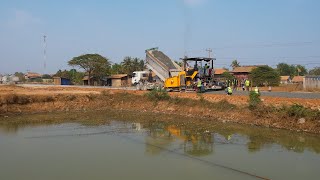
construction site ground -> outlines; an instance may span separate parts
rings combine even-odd
[[[102,92],[100,91],[108,90],[116,92],[121,91],[126,91],[129,93],[144,95],[145,91],[136,91],[134,87],[124,88],[97,87],[91,86],[71,86],[37,85],[18,85],[13,86],[1,85],[0,88],[0,95],[11,94],[11,93],[31,95],[37,95],[60,94],[91,94],[89,93],[98,94]],[[300,104],[304,106],[314,108],[312,109],[319,108],[320,110],[320,93],[316,92],[282,92],[278,91],[274,92],[262,91],[261,93],[261,97],[264,103],[272,105],[290,105],[295,103]],[[208,101],[217,102],[225,99],[231,103],[236,105],[247,104],[248,100],[248,92],[246,91],[239,90],[234,92],[232,96],[227,96],[224,91],[213,91],[207,92],[201,95]],[[187,93],[181,92],[171,92],[169,96],[175,97],[190,98],[195,99],[199,98],[199,94],[191,92]]]

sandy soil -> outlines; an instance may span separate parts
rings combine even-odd
[[[37,95],[46,95],[69,94],[99,94],[107,89],[104,88],[89,88],[69,87],[63,88],[65,87],[31,87],[9,86],[0,86],[0,95],[12,94]],[[306,107],[309,107],[313,109],[320,109],[320,99],[308,99],[296,98],[274,97],[262,96],[261,98],[265,104],[270,105],[278,106],[295,104],[300,104]],[[218,102],[225,99],[229,102],[236,105],[246,105],[248,101],[248,96],[243,95],[239,95],[227,96],[223,94],[201,94],[205,99],[214,102]],[[168,94],[173,97],[188,98],[195,99],[199,99],[201,95],[194,93],[187,93],[173,92]],[[129,90],[125,92],[141,95],[145,93],[144,91],[137,91]],[[126,90],[107,90],[113,92],[111,93],[122,92]]]
[[[199,99],[202,97],[207,100],[213,102],[219,102],[224,99],[237,106],[237,110],[224,110],[214,109],[207,107],[203,107],[199,104],[194,106],[185,104],[176,104],[166,101],[156,103],[147,99],[144,95],[146,92],[142,91],[124,90],[108,90],[104,88],[86,88],[70,87],[66,88],[60,87],[28,87],[6,86],[0,86],[0,115],[5,116],[12,114],[23,114],[43,112],[68,111],[80,111],[93,110],[116,109],[121,110],[125,109],[140,112],[149,112],[163,114],[175,114],[190,117],[201,117],[216,121],[230,121],[238,123],[279,128],[316,133],[320,133],[320,121],[307,121],[303,124],[297,123],[297,119],[291,118],[283,118],[267,112],[262,116],[254,114],[247,108],[248,100],[248,96],[230,96],[214,94],[178,93],[169,93],[171,97],[187,98],[192,99]],[[282,98],[278,97],[262,97],[264,104],[269,105],[279,106],[297,103],[307,107],[320,110],[320,100],[316,99]],[[11,103],[5,103],[5,98],[9,98]],[[13,99],[9,97],[19,97],[21,98]]]

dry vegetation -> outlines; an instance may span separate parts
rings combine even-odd
[[[319,110],[320,104],[319,100],[280,98],[268,97],[264,98],[262,105],[257,106],[253,111],[248,108],[248,96],[231,96],[208,94],[199,95],[194,93],[177,93],[153,92],[114,90],[107,90],[100,88],[95,89],[50,87],[42,88],[28,88],[9,86],[0,86],[0,114],[7,116],[11,114],[25,114],[45,112],[69,111],[71,112],[93,110],[105,110],[109,109],[126,110],[130,110],[140,112],[148,112],[173,115],[173,114],[196,118],[200,117],[209,119],[213,121],[230,121],[239,123],[304,131],[316,133],[320,133],[320,117]],[[302,117],[308,120],[303,124],[298,124],[297,120]]]

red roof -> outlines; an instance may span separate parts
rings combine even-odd
[[[291,76],[281,76],[281,81],[288,81],[290,77]]]
[[[228,72],[227,71],[226,69],[214,69],[214,74],[216,75],[220,75],[224,73],[224,72]]]
[[[112,75],[107,78],[114,79],[120,79],[124,77],[127,77],[129,75],[127,74],[114,74],[116,75]]]
[[[295,76],[292,80],[292,82],[303,82],[303,80],[304,76]]]
[[[242,66],[240,67],[235,67],[232,72],[235,73],[242,73],[243,72],[248,73],[252,71],[254,69],[258,67],[256,66]]]
[[[41,74],[37,73],[29,72],[24,75],[28,78],[38,78],[42,77]]]

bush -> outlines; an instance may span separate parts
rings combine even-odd
[[[236,105],[230,103],[226,100],[224,99],[220,101],[215,103],[210,103],[214,105],[212,106],[217,109],[224,110],[231,110],[236,108]]]
[[[90,93],[91,94],[86,94],[87,99],[90,101],[91,101],[97,98],[98,97],[94,94]]]
[[[298,118],[305,117],[307,112],[307,110],[304,106],[297,104],[293,104],[295,105],[291,105],[287,110],[287,113],[289,117],[294,117]]]
[[[110,94],[110,92],[106,90],[103,90],[101,93],[101,95],[105,96],[109,96]]]
[[[76,99],[76,96],[72,94],[68,95],[65,97],[66,102],[67,101],[72,101]]]
[[[307,108],[303,106],[298,104],[295,104],[288,107],[285,106],[278,110],[278,112],[283,114],[284,117],[294,118],[298,119],[299,118],[306,118],[310,120],[320,120],[320,111],[318,110],[314,110],[310,108]]]
[[[159,101],[168,100],[170,99],[170,95],[167,92],[167,91],[160,89],[157,90],[155,89],[145,94],[148,99],[154,101]]]
[[[261,104],[260,94],[255,93],[257,92],[251,91],[249,95],[249,108],[250,110],[254,110],[259,104]]]

